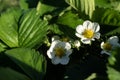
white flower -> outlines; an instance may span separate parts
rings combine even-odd
[[[108,55],[110,55],[110,52],[116,47],[120,47],[120,44],[118,43],[119,39],[117,36],[113,36],[109,38],[107,42],[103,42],[101,43],[101,47],[103,50],[102,49],[101,54],[105,54],[104,53]]]
[[[81,44],[79,40],[75,40],[74,42],[74,46],[77,48],[78,48],[82,45]]]
[[[59,40],[54,40],[51,45],[51,46],[47,52],[48,57],[50,58],[52,63],[55,64],[59,64],[59,63],[64,65],[68,64],[69,60],[69,56],[72,52],[71,46],[70,43],[66,42],[63,42]]]
[[[91,40],[94,41],[95,39],[93,38],[99,39],[100,37],[100,32],[99,34],[100,27],[98,23],[94,22],[93,23],[87,20],[87,21],[84,22],[83,25],[79,25],[76,27],[76,31],[75,35],[80,38],[81,38],[81,42],[85,44],[91,44]]]

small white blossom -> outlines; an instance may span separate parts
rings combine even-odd
[[[99,34],[100,27],[98,23],[94,22],[93,23],[87,20],[87,21],[84,22],[83,25],[79,25],[76,27],[76,31],[75,35],[80,38],[81,38],[81,42],[85,44],[91,44],[91,39],[93,41],[96,39],[94,38],[99,39],[100,37],[100,32]]]
[[[65,65],[69,63],[69,58],[70,60],[69,56],[72,52],[71,46],[70,43],[66,42],[63,42],[59,40],[54,40],[51,45],[48,51],[47,52],[48,57],[50,58],[52,63],[56,65],[56,64],[60,64]]]
[[[120,44],[118,43],[119,39],[117,36],[113,36],[111,37],[106,41],[108,42],[102,42],[101,45],[101,49],[103,49],[101,52],[101,54],[105,54],[110,55],[110,52],[114,49],[116,48],[114,47],[120,47]]]
[[[75,40],[74,42],[74,46],[77,48],[78,48],[82,45],[81,44],[79,40]]]

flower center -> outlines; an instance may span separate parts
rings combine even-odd
[[[64,49],[61,47],[57,47],[56,49],[55,47],[55,52],[56,54],[55,55],[61,58],[65,53],[65,49]]]
[[[89,29],[85,29],[85,31],[83,33],[84,37],[88,38],[92,38],[94,34],[93,30]]]
[[[104,43],[103,48],[106,50],[110,51],[112,49],[112,45],[108,43]]]

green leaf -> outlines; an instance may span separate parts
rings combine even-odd
[[[39,18],[39,15],[36,14],[36,10],[34,9],[33,9],[29,11],[24,14],[20,20],[19,25],[20,23],[19,33],[19,37],[18,35],[19,39],[19,45],[22,47],[27,47],[31,48],[41,45],[44,40],[45,35],[46,37],[47,30],[47,26],[48,22]]]
[[[29,3],[28,5],[27,0],[20,0],[19,2],[21,9],[28,9],[29,7]]]
[[[83,23],[83,20],[81,19],[79,19],[78,15],[75,14],[70,11],[66,12],[58,18],[57,23],[59,26],[58,26],[60,31],[62,31],[63,32],[65,36],[75,39],[75,30],[77,26]]]
[[[97,73],[92,73],[90,76],[85,79],[86,80],[108,80],[107,76],[99,75],[95,74]]]
[[[21,14],[21,13],[20,9],[16,8],[18,9],[11,9],[6,12],[1,14],[0,21],[0,39],[6,44],[10,47],[18,47],[18,34],[17,29],[18,31],[18,25],[17,25],[19,18]]]
[[[120,17],[120,16],[119,12],[112,9],[111,9],[97,8],[94,13],[93,20],[98,22],[102,24],[110,25],[115,26],[120,26],[120,21],[119,23]]]
[[[119,59],[120,55],[119,53],[120,51],[120,47],[116,47],[111,53],[111,55],[108,59],[108,66],[111,66],[120,72],[120,57]]]
[[[94,12],[94,14],[92,20],[99,23],[100,25],[101,23],[101,30],[102,34],[108,35],[116,33],[120,33],[119,29],[120,30],[119,28],[120,24],[119,20],[120,22],[120,15],[118,11],[111,9],[97,8],[96,9]]]
[[[120,1],[114,0],[95,0],[95,5],[100,8],[104,8],[109,9],[107,8],[112,9],[113,9],[120,12]]]
[[[70,11],[69,11],[65,13],[58,18],[57,23],[60,24],[65,25],[74,29],[76,28],[76,26],[83,23],[83,20],[81,19],[79,19],[78,15],[73,13]]]
[[[27,10],[31,8],[36,8],[37,5],[39,0],[19,0],[20,7],[25,10]]]
[[[112,2],[111,5],[113,6],[113,10],[114,8],[115,10],[120,12],[120,1],[114,1],[116,2]]]
[[[0,43],[0,52],[5,51],[8,46],[7,46],[1,42]]]
[[[23,74],[20,73],[12,69],[8,68],[4,68],[0,67],[0,80],[30,80],[28,77]]]
[[[120,70],[120,56],[119,51],[120,53],[120,47],[116,47],[115,50],[114,49],[111,53],[111,55],[108,59],[107,70],[109,80],[119,80]]]
[[[83,12],[87,15],[89,15],[90,19],[92,16],[93,12],[95,9],[95,1],[93,0],[65,0],[68,4],[78,11]]]
[[[107,71],[109,80],[119,80],[120,78],[120,72],[115,69],[111,67],[107,67],[108,70]]]
[[[64,33],[60,30],[58,25],[56,24],[52,24],[48,26],[49,28],[50,33],[59,34],[59,35]]]
[[[118,12],[114,10],[108,9],[109,10],[105,10],[104,14],[103,12],[102,20],[101,18],[102,23],[111,25],[115,26],[119,26],[120,24],[119,19],[120,21],[120,16],[119,12]]]
[[[49,5],[46,4],[39,1],[37,7],[37,14],[43,15],[44,14],[48,12],[51,12],[56,9],[56,7]]]
[[[65,36],[72,39],[76,39],[75,34],[75,29],[72,28],[67,26],[61,25],[59,25],[60,32],[61,30]]]
[[[112,8],[112,6],[109,0],[95,0],[95,6],[97,6],[101,8]]]
[[[33,49],[32,50],[27,48],[16,48],[14,49],[8,50],[5,52],[7,55],[8,56],[19,66],[20,66],[21,69],[33,79],[31,80],[42,80],[44,75],[46,71],[46,61],[44,56],[38,52]]]

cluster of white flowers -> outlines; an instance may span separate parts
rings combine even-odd
[[[71,43],[65,41],[61,41],[60,38],[61,37],[55,36],[53,37],[52,38],[52,42],[50,47],[48,51],[47,52],[48,57],[50,58],[52,63],[56,65],[56,64],[60,64],[64,65],[68,64],[70,59],[69,57],[72,52],[71,45]],[[75,35],[79,38],[80,38],[80,40],[76,40],[73,42],[74,46],[74,47],[79,48],[81,45],[80,41],[81,42],[84,44],[91,44],[92,41],[95,41],[95,37],[96,39],[100,39],[100,25],[98,23],[89,21],[88,20],[84,22],[83,25],[79,25],[76,27],[76,31]],[[118,42],[119,40],[117,36],[113,36],[111,37],[105,42],[101,42],[101,46],[100,44],[101,50],[102,48],[101,54],[105,54],[110,55],[110,52],[116,47],[120,47],[120,44]]]

